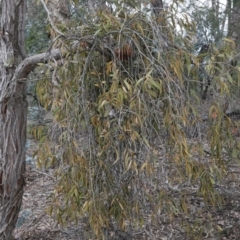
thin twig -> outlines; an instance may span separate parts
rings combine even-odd
[[[38,171],[37,169],[33,169],[34,171],[38,173],[46,176],[49,177],[55,181],[56,179],[52,176],[44,172]]]

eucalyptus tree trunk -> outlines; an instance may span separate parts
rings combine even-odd
[[[24,79],[15,79],[15,70],[24,57],[25,53],[24,48],[24,34],[26,7],[26,0],[1,0],[2,13],[1,17],[0,60],[0,185],[0,240],[10,240],[16,223],[22,202],[23,190],[25,180],[24,176],[25,172],[25,153],[26,131],[27,104],[26,97],[26,84]]]
[[[217,41],[222,38],[222,34],[224,34],[220,32],[221,27],[220,24],[220,5],[219,0],[212,0],[211,9],[212,7],[212,18],[210,23],[212,34],[215,40],[216,41]]]
[[[27,0],[3,0],[0,2],[2,11],[1,16],[0,45],[0,240],[11,240],[13,231],[15,227],[22,202],[23,190],[25,182],[25,153],[26,133],[27,111],[26,86],[26,76],[36,67],[38,63],[44,63],[54,58],[58,60],[63,57],[58,48],[49,52],[39,54],[25,58],[24,40],[26,8]]]

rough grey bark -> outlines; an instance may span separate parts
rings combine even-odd
[[[25,55],[24,46],[24,32],[26,8],[26,0],[2,0],[1,32],[0,45],[0,116],[0,199],[1,208],[0,215],[0,239],[5,240],[10,240],[17,220],[21,205],[23,192],[25,167],[25,153],[26,131],[27,103],[26,98],[26,85],[24,81],[17,81],[14,76],[16,66],[21,62]]]
[[[22,201],[23,189],[25,182],[25,153],[26,133],[27,111],[26,88],[26,78],[29,72],[33,70],[39,62],[45,62],[52,57],[59,59],[62,57],[59,51],[54,49],[51,53],[39,54],[25,59],[24,41],[26,6],[27,0],[2,0],[1,3],[2,10],[0,40],[0,129],[0,240],[8,240],[12,239],[12,233],[15,227]]]

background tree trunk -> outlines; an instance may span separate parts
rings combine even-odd
[[[26,10],[26,0],[10,0],[6,1],[1,1],[2,6],[1,27],[0,50],[0,109],[0,200],[1,204],[0,219],[0,240],[10,240],[16,223],[22,202],[23,190],[25,179],[25,153],[26,131],[27,106],[26,95],[26,84],[24,79],[18,79],[14,76],[16,68],[23,59],[25,55],[24,46],[25,18]]]
[[[162,12],[163,8],[163,1],[161,0],[152,0],[150,1],[153,9],[154,14],[157,16]]]
[[[232,3],[228,3],[230,6],[231,7],[230,12],[229,26],[228,33],[229,37],[230,37],[234,38],[238,52],[240,51],[240,34],[239,30],[240,24],[240,0],[233,0]]]
[[[50,17],[51,17],[53,22],[56,24],[67,23],[65,22],[69,19],[70,13],[68,5],[68,0],[49,0],[47,1],[47,5],[49,12]]]

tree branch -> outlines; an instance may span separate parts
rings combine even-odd
[[[53,29],[59,34],[64,36],[64,34],[59,30],[58,29],[55,25],[54,22],[51,17],[51,14],[46,5],[44,1],[42,0],[41,1],[41,2],[43,5],[47,13],[48,17],[48,18]]]
[[[45,63],[51,59],[59,60],[60,59],[63,57],[59,49],[55,49],[50,52],[43,53],[28,57],[21,62],[16,69],[13,80],[14,79],[16,79],[18,81],[23,79],[26,78],[29,73],[35,69],[38,63]]]

